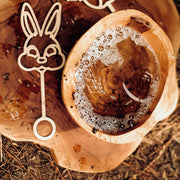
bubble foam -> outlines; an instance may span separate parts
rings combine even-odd
[[[75,103],[77,110],[82,118],[91,126],[97,129],[106,133],[116,134],[124,131],[133,127],[138,124],[140,119],[147,113],[157,91],[159,80],[159,74],[158,76],[158,80],[154,78],[152,74],[149,74],[151,78],[151,86],[150,91],[147,97],[141,102],[140,107],[136,113],[130,113],[126,114],[124,118],[119,118],[111,116],[105,116],[98,114],[93,111],[93,107],[86,94],[84,90],[86,85],[85,78],[92,84],[96,92],[105,93],[102,84],[92,72],[91,66],[96,64],[99,60],[106,66],[110,66],[118,61],[121,65],[125,61],[122,57],[116,45],[117,43],[122,41],[130,37],[131,40],[137,45],[143,46],[148,48],[153,54],[156,60],[156,78],[159,71],[159,66],[157,58],[154,52],[145,39],[141,34],[130,28],[125,26],[121,26],[119,27],[113,27],[108,29],[104,32],[98,35],[97,37],[90,46],[86,53],[82,57],[80,65],[75,74],[76,80],[76,91],[74,95],[75,99]],[[126,104],[131,104],[132,99]]]

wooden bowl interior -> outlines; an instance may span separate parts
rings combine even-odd
[[[106,141],[116,143],[125,143],[132,142],[137,139],[145,135],[152,127],[147,124],[148,126],[142,129],[140,126],[124,134],[120,135],[114,135],[106,134],[102,132],[98,131],[99,132],[93,133],[94,129],[83,120],[76,109],[73,97],[75,90],[75,83],[76,81],[75,76],[76,70],[78,67],[83,54],[87,51],[89,47],[98,35],[106,30],[111,27],[117,27],[121,25],[129,26],[140,32],[150,45],[153,49],[159,61],[160,67],[161,68],[160,83],[157,95],[154,100],[153,105],[149,108],[153,111],[158,103],[162,94],[166,81],[168,74],[169,65],[168,62],[168,55],[167,51],[168,47],[170,53],[172,50],[171,44],[165,34],[157,24],[150,18],[144,14],[138,11],[134,10],[127,10],[125,11],[120,11],[109,15],[104,18],[97,23],[84,34],[76,44],[72,50],[68,58],[64,69],[62,83],[62,95],[65,106],[71,116],[76,122],[78,124],[87,131],[92,134]],[[136,23],[131,23],[131,19],[135,19]],[[142,26],[145,26],[145,31],[142,30]],[[144,122],[148,120],[145,116]],[[153,126],[157,122],[153,122]],[[164,44],[166,41],[166,45]],[[138,25],[141,24],[141,26]]]

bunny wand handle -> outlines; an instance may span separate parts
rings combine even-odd
[[[45,94],[45,77],[44,79],[45,70],[41,71],[39,71],[40,75],[41,91],[41,104],[42,116],[35,121],[33,128],[34,133],[36,137],[42,140],[46,140],[51,139],[54,135],[56,131],[56,126],[53,120],[50,118],[46,116],[46,109]],[[49,134],[51,135],[45,136],[38,135],[40,134],[37,132],[37,128],[38,124],[42,121],[48,121],[52,126],[52,132]]]

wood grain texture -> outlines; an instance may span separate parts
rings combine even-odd
[[[67,112],[62,101],[61,92],[61,75],[62,71],[45,73],[46,87],[47,115],[56,121],[57,131],[53,139],[46,141],[39,141],[33,134],[32,128],[34,121],[41,115],[40,98],[40,89],[39,74],[35,72],[28,73],[23,71],[18,67],[17,60],[20,53],[22,53],[24,43],[26,38],[21,28],[20,21],[20,13],[23,1],[12,1],[8,0],[0,2],[0,85],[1,89],[0,94],[0,132],[11,139],[25,141],[31,141],[48,147],[52,150],[59,165],[68,168],[81,171],[93,172],[110,170],[115,167],[136,149],[141,140],[126,144],[113,144],[100,140],[95,137],[90,135],[81,128],[75,123]],[[61,29],[58,34],[57,38],[61,45],[63,52],[68,54],[75,43],[92,25],[103,17],[109,14],[108,9],[97,11],[87,7],[80,2],[71,2],[60,1],[63,7],[62,12],[62,16]],[[126,0],[117,0],[113,5],[118,10],[130,8],[140,10],[148,15],[158,23],[167,34],[171,41],[176,54],[179,48],[179,17],[172,0],[164,0],[160,1],[156,0],[149,2],[141,0],[134,1]],[[29,1],[33,8],[40,24],[42,24],[46,14],[52,4],[52,1],[39,0],[34,1]]]

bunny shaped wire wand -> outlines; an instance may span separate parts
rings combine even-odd
[[[21,69],[28,72],[33,71],[37,71],[40,73],[41,95],[41,110],[42,116],[36,120],[33,126],[34,135],[41,140],[46,140],[51,139],[54,135],[56,131],[56,126],[53,120],[50,118],[46,116],[45,90],[45,72],[48,71],[55,71],[60,69],[64,66],[65,62],[65,55],[62,53],[61,48],[56,38],[57,33],[58,33],[61,21],[61,15],[62,7],[60,3],[58,2],[54,3],[47,15],[41,28],[40,27],[34,12],[32,8],[28,2],[24,3],[21,12],[21,18],[20,18],[22,29],[27,38],[24,44],[24,46],[23,53],[20,54],[18,58],[18,64]],[[38,133],[37,128],[38,124],[43,121],[47,121],[51,124],[52,128],[52,132],[47,136],[42,136]],[[44,38],[43,37],[49,38],[51,44],[44,48],[43,56],[42,53],[41,55],[39,49],[33,44],[33,40],[40,41]],[[49,57],[53,56],[58,54],[61,58],[61,64],[56,67],[47,67],[43,65],[47,63]],[[35,59],[37,64],[40,65],[37,67],[27,67],[23,64],[22,59],[25,57],[29,57]]]

